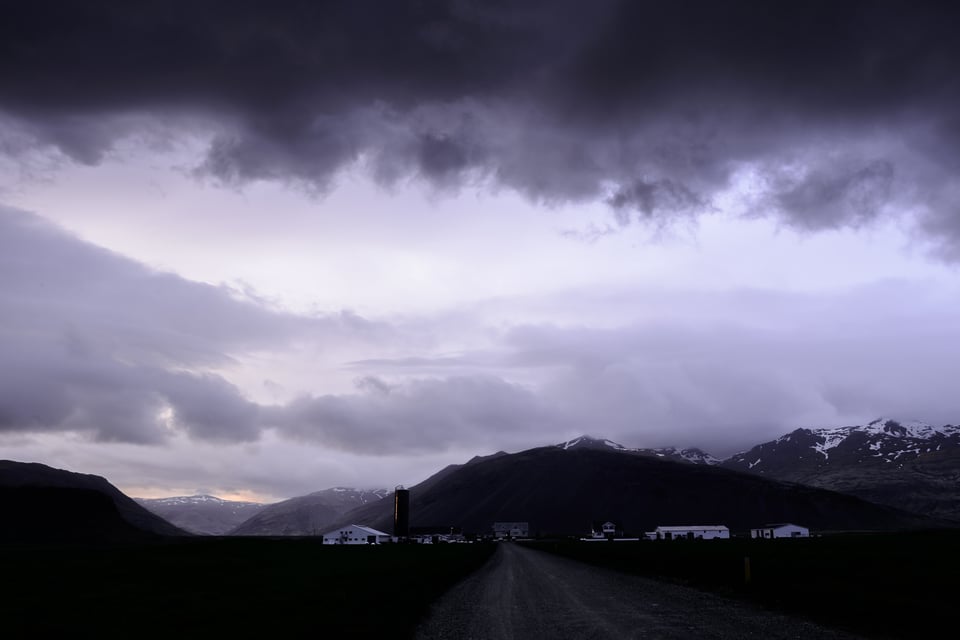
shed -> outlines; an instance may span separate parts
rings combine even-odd
[[[790,523],[765,524],[763,527],[751,529],[751,538],[765,539],[784,538],[804,538],[809,537],[810,533],[808,528],[798,525]]]

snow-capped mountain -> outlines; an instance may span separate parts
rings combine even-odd
[[[824,428],[802,428],[733,456],[720,464],[726,468],[843,492],[884,504],[935,516],[960,520],[960,426],[948,425],[937,427],[921,422],[910,422],[881,418],[864,425]]]
[[[195,495],[191,496],[175,496],[171,497],[150,499],[142,498],[137,498],[138,502],[164,506],[183,505],[213,504],[231,507],[235,507],[241,505],[258,505],[261,503],[238,501],[233,501],[222,499],[218,497],[210,495]]]
[[[566,450],[574,448],[590,448],[611,449],[621,451],[635,451],[635,449],[629,449],[618,443],[611,440],[583,435],[555,445],[559,448]]]
[[[150,499],[136,498],[137,502],[147,509],[174,524],[192,533],[211,535],[223,535],[264,508],[264,503],[225,500],[212,495],[193,495]]]
[[[715,465],[721,463],[719,459],[697,448],[691,448],[679,449],[674,447],[658,448],[629,448],[608,439],[596,438],[584,435],[555,445],[559,448],[566,450],[577,448],[587,448],[612,450],[643,455],[647,455],[665,459],[696,464]]]
[[[899,467],[923,455],[960,446],[960,427],[951,425],[937,427],[921,422],[900,422],[883,417],[864,425],[814,429],[800,428],[773,441],[758,445],[748,451],[738,453],[723,462],[723,466],[762,474],[770,472],[779,473],[791,468],[806,469],[865,463],[883,463]]]
[[[698,449],[652,448],[629,448],[607,439],[582,436],[555,445],[564,450],[587,448],[621,452],[701,465],[717,465],[729,469],[839,491],[880,503],[919,513],[960,521],[960,425],[935,426],[921,422],[880,418],[864,425],[818,428],[800,428],[722,461]]]
[[[555,446],[543,446],[514,453],[489,456],[460,465],[451,465],[419,484],[410,487],[410,526],[456,526],[473,533],[487,532],[496,521],[527,521],[540,534],[583,535],[592,521],[612,518],[628,532],[647,532],[660,523],[721,522],[735,530],[745,530],[764,522],[800,522],[819,530],[881,530],[937,525],[934,521],[831,492],[771,480],[751,474],[732,472],[712,465],[671,462],[597,438],[575,438]],[[387,532],[392,530],[393,501],[388,499],[365,505],[342,515],[334,525],[360,522]]]

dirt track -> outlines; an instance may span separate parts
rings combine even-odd
[[[820,627],[808,622],[760,610],[748,604],[677,586],[606,570],[508,543],[501,543],[490,562],[435,603],[428,617],[418,630],[417,639],[472,639],[543,638],[560,639],[673,638],[720,639],[761,638],[765,640],[794,639],[847,639],[851,636]]]

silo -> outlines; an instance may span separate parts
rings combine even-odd
[[[395,488],[394,509],[394,536],[400,539],[409,537],[409,491],[401,485]]]

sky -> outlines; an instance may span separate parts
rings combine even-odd
[[[960,376],[960,43],[949,3],[833,0],[798,3],[597,0],[272,2],[60,2],[1,3],[0,44],[0,457],[103,475],[130,495],[149,497],[198,493],[272,501],[334,486],[385,487],[418,482],[443,467],[479,455],[557,443],[584,433],[639,447],[696,446],[721,458],[798,428],[861,424],[882,416],[941,425],[960,421],[955,382]]]

